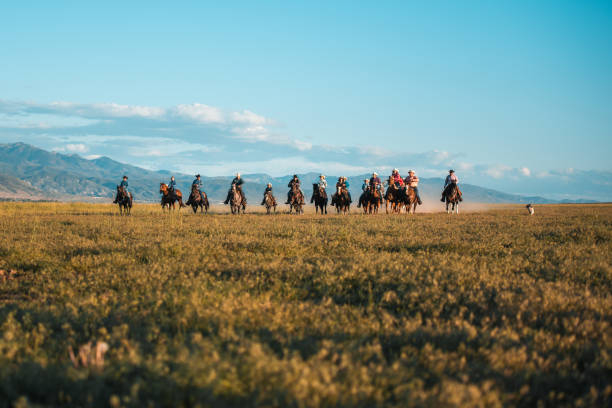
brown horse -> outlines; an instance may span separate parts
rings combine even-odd
[[[416,194],[413,188],[411,187],[406,187],[405,192],[403,195],[403,200],[404,204],[406,207],[406,213],[409,213],[408,214],[412,211],[413,215],[416,211],[416,209],[418,202]]]
[[[163,210],[167,206],[169,210],[170,208],[175,209],[175,204],[178,200],[179,205],[179,209],[185,206],[182,199],[182,192],[177,189],[174,190],[174,194],[171,193],[168,187],[165,183],[160,183],[160,193],[162,194],[161,201],[161,205]]]
[[[117,188],[117,203],[119,206],[120,211],[120,215],[131,215],[131,209],[133,205],[133,197],[131,193],[126,192],[122,186],[118,185]]]
[[[316,214],[320,210],[321,214],[327,214],[327,209],[328,199],[326,191],[324,187],[318,185],[318,183],[313,183],[313,195],[311,201],[312,203],[314,200]]]
[[[186,204],[191,206],[194,213],[196,214],[199,207],[201,213],[207,213],[209,208],[209,202],[207,196],[205,192],[201,192],[197,184],[192,185],[192,186],[190,195]]]
[[[444,200],[446,204],[446,212],[449,213],[455,212],[457,214],[459,213],[459,209],[460,193],[458,187],[456,183],[452,183],[444,190],[443,194]],[[450,211],[449,206],[451,206]]]
[[[389,214],[389,208],[391,205],[391,212],[398,212],[401,208],[401,204],[400,189],[395,184],[391,175],[387,181],[388,185],[385,195],[386,204],[385,202],[386,209],[386,213]]]
[[[363,208],[370,214],[377,214],[382,203],[382,197],[379,189],[372,185],[368,187],[368,191],[366,205],[367,208]]]
[[[289,211],[290,215],[294,209],[296,214],[303,214],[304,198],[302,192],[297,184],[293,184],[291,190],[291,199],[289,204],[290,206]]]
[[[341,187],[337,187],[337,190],[332,201],[332,205],[335,205],[337,213],[342,213],[346,214],[348,211],[350,214],[350,202],[349,198],[348,193],[345,188]]]
[[[241,208],[243,214],[246,209],[246,203],[240,190],[236,188],[236,184],[232,184],[230,196],[230,202],[229,202],[232,215],[233,214],[240,214]]]
[[[268,215],[269,214],[271,213],[271,208],[273,208],[275,213],[276,213],[277,202],[271,191],[269,191],[265,194],[264,203],[265,207]]]
[[[370,193],[369,186],[362,193],[359,198],[358,203],[358,208],[360,205],[363,209],[364,214],[368,214],[368,209],[370,197]]]

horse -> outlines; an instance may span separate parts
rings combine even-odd
[[[291,190],[291,199],[289,205],[290,205],[289,212],[290,214],[294,209],[296,214],[302,214],[303,212],[304,198],[302,192],[297,184],[293,184]]]
[[[209,202],[207,196],[205,192],[200,192],[199,186],[197,184],[193,184],[192,186],[190,195],[186,204],[191,206],[194,213],[198,213],[197,212],[199,206],[201,213],[207,213],[209,208]],[[201,198],[203,194],[204,198]]]
[[[413,188],[408,186],[407,188],[406,186],[405,192],[403,196],[403,200],[404,204],[406,207],[406,213],[410,214],[411,210],[413,215],[416,211],[416,209],[418,202],[416,194]]]
[[[341,212],[345,214],[350,211],[350,203],[349,199],[348,194],[342,187],[338,187],[331,204],[336,206],[337,213],[342,213]]]
[[[174,194],[171,194],[168,186],[164,183],[160,183],[160,193],[162,194],[161,201],[161,205],[163,210],[167,206],[169,210],[170,208],[175,209],[175,204],[177,200],[179,204],[179,209],[186,206],[183,204],[182,195],[181,191],[177,189],[174,190]]]
[[[365,215],[368,211],[369,204],[370,198],[370,189],[368,185],[368,188],[362,192],[361,196],[360,194],[358,205],[359,204],[363,209]]]
[[[391,212],[398,212],[401,210],[401,206],[400,189],[396,187],[392,177],[390,176],[388,180],[388,186],[385,195],[386,204],[385,202],[386,209],[386,213],[389,214],[389,207],[391,204]]]
[[[377,214],[382,203],[382,197],[379,189],[374,185],[368,186],[368,191],[366,204],[367,208],[364,208],[364,212],[371,214]]]
[[[246,204],[242,194],[240,190],[236,188],[236,184],[232,184],[231,191],[231,197],[229,202],[232,215],[233,214],[240,214],[241,208],[243,213],[245,212],[246,208]]]
[[[271,209],[273,207],[275,214],[276,212],[277,203],[271,191],[267,191],[265,195],[264,202],[265,207],[268,215],[269,213],[270,215]]]
[[[443,195],[446,205],[446,212],[449,213],[455,212],[457,215],[459,212],[459,191],[458,187],[456,183],[451,183],[444,191]],[[451,205],[451,208],[449,212],[449,205]]]
[[[316,183],[313,183],[313,198],[310,202],[314,201],[316,214],[318,214],[320,208],[321,214],[327,214],[327,209],[328,199],[326,191],[324,187],[320,186]]]
[[[120,215],[131,215],[131,210],[133,203],[133,197],[131,193],[126,192],[122,186],[118,185],[117,188],[117,203],[119,206],[120,211]]]

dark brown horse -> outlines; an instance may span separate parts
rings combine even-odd
[[[345,188],[341,187],[337,187],[337,190],[334,196],[332,201],[332,205],[336,206],[337,213],[341,213],[341,212],[345,214],[350,211],[350,200],[347,192]]]
[[[365,215],[368,211],[369,202],[370,198],[370,192],[369,185],[362,193],[359,198],[358,203],[358,208],[360,205],[363,209]]]
[[[271,191],[267,191],[264,198],[264,204],[268,215],[272,212],[271,211],[272,207],[275,213],[276,213],[277,202]]]
[[[458,187],[456,183],[452,183],[446,187],[443,193],[444,200],[446,204],[446,210],[448,214],[454,212],[457,214],[459,213],[459,209],[460,193]],[[450,210],[448,209],[450,205]]]
[[[122,215],[131,215],[131,209],[133,205],[133,197],[131,193],[126,192],[122,186],[118,185],[117,188],[117,203],[119,206],[121,216]]]
[[[391,175],[388,180],[388,186],[385,195],[386,205],[385,203],[386,209],[386,213],[389,214],[389,206],[392,212],[398,212],[401,208],[401,204],[400,189],[395,184]]]
[[[318,183],[313,183],[313,196],[311,202],[314,201],[316,214],[320,210],[321,214],[327,214],[327,209],[328,199],[326,191],[324,187],[318,185]]]
[[[382,198],[381,193],[379,189],[377,189],[375,185],[370,185],[367,191],[367,195],[366,208],[364,208],[364,212],[371,214],[377,214],[382,203]]]
[[[207,213],[209,208],[209,202],[207,196],[205,192],[201,192],[198,185],[194,184],[192,186],[190,195],[186,204],[191,206],[194,213],[197,213],[199,207],[201,213]]]
[[[178,200],[179,205],[179,209],[185,206],[182,199],[182,192],[176,188],[172,194],[168,187],[165,183],[160,183],[160,193],[162,194],[161,201],[161,205],[163,210],[167,206],[169,210],[170,208],[175,209],[175,204]]]
[[[290,214],[294,210],[296,214],[303,214],[304,198],[302,192],[297,184],[293,184],[291,190],[291,199],[289,203],[290,206],[289,211]]]

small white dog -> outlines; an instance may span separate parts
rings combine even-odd
[[[530,203],[526,205],[526,207],[530,215],[534,215],[534,208],[531,203]]]

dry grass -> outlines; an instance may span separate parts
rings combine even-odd
[[[550,406],[609,406],[612,400],[612,206],[538,206],[532,218],[521,205],[451,216],[439,213],[395,216],[299,216],[162,214],[157,206],[136,205],[132,217],[118,217],[114,207],[90,204],[0,204],[0,270],[15,272],[0,283],[0,406],[38,404],[44,406],[433,406],[511,406],[544,404]],[[108,347],[98,356],[98,344]]]

